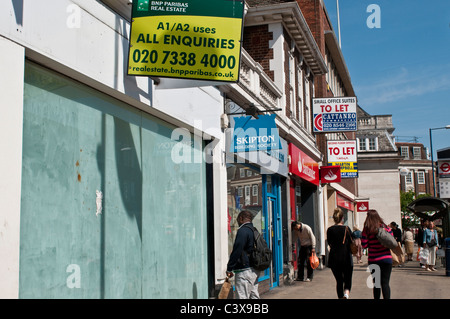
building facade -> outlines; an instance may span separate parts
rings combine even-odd
[[[416,195],[427,194],[433,194],[433,180],[431,162],[428,158],[427,153],[427,149],[420,143],[409,143],[397,142],[395,144],[398,150],[399,155],[402,158],[399,164],[400,178],[400,192],[406,192],[413,191]]]
[[[315,78],[327,74],[328,68],[297,3],[271,3],[264,7],[249,2],[245,10],[240,81],[232,84],[190,80],[128,76],[126,71],[131,19],[129,1],[62,0],[39,2],[16,1],[3,3],[0,12],[0,89],[4,98],[0,108],[1,146],[10,151],[0,159],[2,170],[0,199],[2,234],[0,277],[2,298],[207,298],[215,296],[224,276],[236,229],[235,218],[241,209],[254,211],[256,223],[274,252],[273,265],[260,277],[262,291],[282,285],[284,266],[292,260],[290,241],[290,221],[300,219],[312,225],[323,238],[324,222],[322,206],[325,198],[318,181],[317,168],[323,164],[323,157],[311,128],[311,98],[315,96]],[[253,107],[261,114],[275,114],[282,147],[279,152],[235,153],[230,150],[231,138],[237,115]],[[294,176],[289,170],[290,145],[295,146],[311,160],[304,168],[311,171],[307,176]]]
[[[207,162],[204,152],[210,142],[223,140],[220,118],[223,113],[223,93],[214,85],[201,87],[194,85],[177,88],[173,82],[127,75],[128,36],[130,29],[130,8],[125,1],[54,1],[34,2],[15,1],[2,3],[0,23],[1,67],[0,80],[2,84],[1,126],[2,146],[11,149],[9,155],[1,157],[2,167],[8,168],[8,177],[1,180],[1,193],[2,225],[9,225],[2,230],[4,241],[0,247],[2,298],[208,298],[214,279],[214,220],[219,218],[221,210],[214,210],[214,203],[220,204],[221,197],[209,191],[220,178],[220,160]]]
[[[293,2],[268,1],[263,3],[247,1],[249,7],[245,17],[243,47],[256,63],[267,80],[260,88],[246,88],[246,93],[259,92],[263,98],[267,99],[268,88],[267,83],[278,90],[277,104],[269,104],[261,98],[251,102],[261,110],[270,110],[270,106],[280,109],[276,113],[276,122],[280,136],[286,143],[286,163],[290,163],[287,174],[270,175],[266,174],[260,177],[266,197],[259,205],[255,204],[256,197],[247,199],[255,208],[262,207],[262,212],[268,214],[265,220],[269,236],[268,241],[274,249],[274,265],[262,278],[261,291],[281,285],[284,269],[296,258],[292,255],[291,246],[290,225],[293,220],[301,219],[311,225],[320,225],[318,218],[320,195],[318,191],[318,173],[311,179],[296,175],[290,170],[293,161],[292,146],[304,153],[312,160],[305,166],[318,168],[321,159],[321,155],[312,132],[311,119],[311,100],[314,95],[314,81],[318,75],[325,74],[327,70],[325,62],[321,56],[316,43],[297,3]],[[242,108],[246,107],[240,100],[239,96],[233,95],[232,100]],[[249,82],[253,78],[244,72],[243,83]],[[303,195],[297,199],[291,195],[295,189]]]
[[[395,222],[401,226],[401,212],[399,183],[400,184],[399,166],[402,159],[398,152],[393,135],[395,129],[393,125],[391,115],[371,115],[358,106],[358,127],[357,136],[358,154],[359,190],[360,196],[368,198],[369,202],[369,208],[377,210],[386,223]],[[362,225],[365,218],[363,213],[358,213],[357,218],[358,224]]]
[[[326,8],[324,2],[320,0],[308,0],[306,1],[297,1],[313,34],[315,40],[326,63],[328,71],[327,73],[318,77],[314,83],[316,98],[356,97],[351,78],[346,62],[340,47]],[[356,217],[356,202],[359,198],[358,189],[358,178],[342,178],[341,183],[329,183],[321,185],[320,192],[323,193],[322,215],[324,229],[320,232],[323,256],[327,255],[327,248],[325,234],[328,227],[334,224],[332,217],[335,208],[340,207],[344,213],[344,220],[345,224],[351,227],[357,224]],[[334,133],[317,133],[316,138],[318,145],[323,157],[322,162],[324,166],[329,164],[328,158],[327,145],[328,141],[354,141],[356,138],[355,132],[338,132]]]

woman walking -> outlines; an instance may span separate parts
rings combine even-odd
[[[375,282],[373,290],[374,299],[380,299],[382,293],[384,299],[390,299],[390,288],[389,283],[392,270],[392,258],[390,249],[385,247],[378,241],[377,236],[378,230],[381,226],[393,236],[392,230],[388,228],[376,210],[368,210],[362,233],[362,246],[364,249],[368,248],[368,264],[377,266],[372,276],[380,276],[374,280]]]
[[[414,259],[412,258],[414,247],[414,239],[413,234],[409,228],[406,228],[405,232],[403,234],[403,241],[404,243],[408,261],[412,261]]]
[[[424,229],[423,241],[423,245],[424,249],[428,249],[428,261],[426,265],[426,270],[429,271],[436,271],[435,267],[436,259],[436,251],[439,244],[438,241],[438,235],[436,230],[434,229],[435,227],[434,223],[430,221],[428,225],[428,228]]]
[[[352,241],[351,231],[348,227],[343,225],[343,220],[344,214],[340,208],[336,208],[334,211],[333,217],[335,224],[327,229],[327,239],[330,250],[328,262],[328,265],[331,269],[336,281],[336,289],[338,298],[343,299],[348,299],[352,285],[353,261],[351,249],[350,245]]]
[[[354,232],[353,230],[352,237],[354,238],[354,242],[357,248],[356,259],[357,259],[357,263],[362,263],[362,259],[361,261],[362,255],[362,250],[361,241],[362,233],[356,225],[353,228]]]

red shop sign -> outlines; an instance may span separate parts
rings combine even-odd
[[[307,155],[294,145],[291,142],[289,145],[289,154],[291,158],[289,169],[291,173],[300,177],[303,179],[316,185],[319,185],[319,168],[318,163],[313,160],[312,158]]]
[[[357,211],[360,212],[367,212],[369,209],[369,202],[367,201],[358,201],[356,204]]]
[[[323,166],[321,167],[320,168],[320,180],[322,184],[331,183],[337,183],[341,182],[341,167],[339,166]]]
[[[349,210],[354,211],[354,207],[353,202],[350,201],[343,197],[338,194],[337,197],[337,205],[341,207],[345,208]]]

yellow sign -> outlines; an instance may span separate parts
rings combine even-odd
[[[131,30],[128,70],[128,75],[166,77],[237,82],[239,78],[240,58],[241,48],[242,18],[204,16],[174,15],[155,15],[153,16],[142,16],[133,18]]]
[[[357,162],[332,162],[328,164],[332,166],[340,166],[341,168],[341,176],[345,178],[353,178],[358,177],[358,167]]]

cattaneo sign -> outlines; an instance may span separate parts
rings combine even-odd
[[[132,18],[128,64],[128,74],[133,75],[221,81],[228,82],[237,82],[239,78],[242,26],[244,7],[244,0],[182,0],[174,2],[168,1],[134,0],[132,7]]]
[[[339,97],[335,98],[317,98],[313,99],[313,120],[314,132],[332,132],[357,131],[357,117],[356,113],[357,105],[356,97]]]

